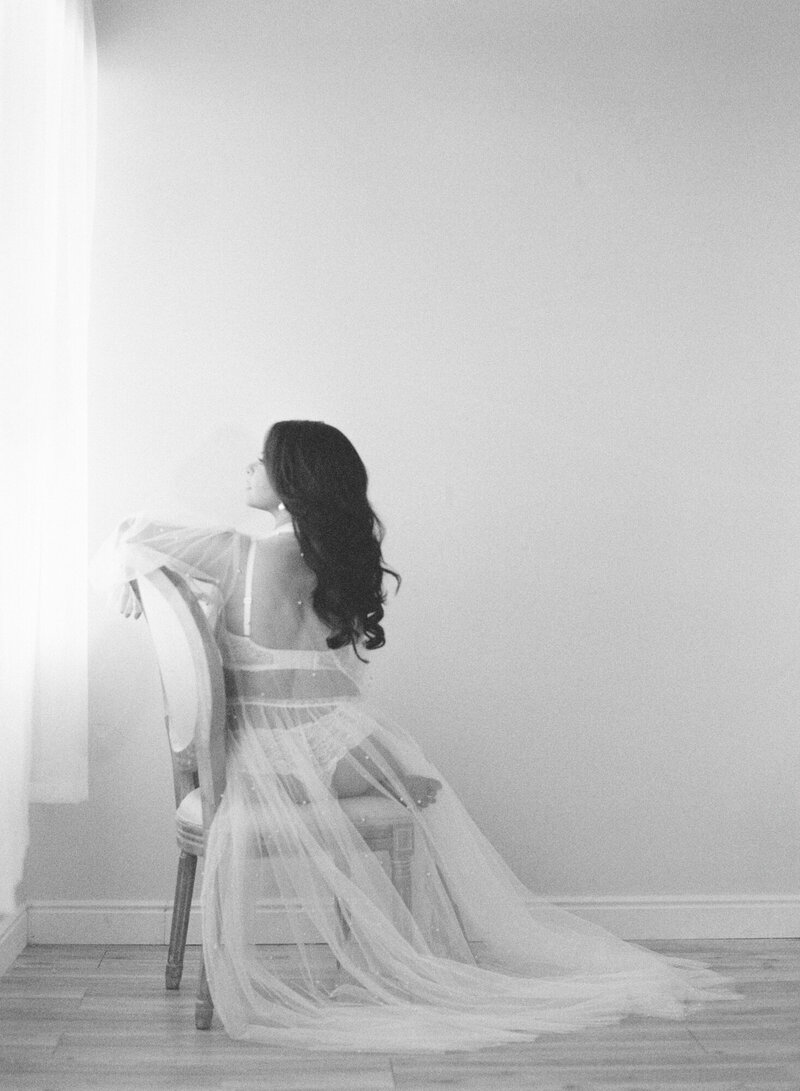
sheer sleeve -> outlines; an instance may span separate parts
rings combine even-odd
[[[90,575],[93,585],[100,589],[117,590],[125,583],[165,566],[191,580],[213,585],[222,601],[227,601],[234,585],[238,568],[239,534],[231,528],[185,527],[155,520],[141,514],[125,519],[101,546],[91,563]]]

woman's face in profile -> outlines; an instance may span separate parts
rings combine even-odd
[[[270,483],[263,461],[260,457],[247,465],[246,474],[245,501],[248,506],[262,510],[273,512],[277,509],[280,499]]]

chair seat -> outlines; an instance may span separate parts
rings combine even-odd
[[[204,835],[202,817],[202,807],[200,789],[196,788],[185,796],[175,812],[177,841],[180,848],[195,855],[203,856],[204,850]]]
[[[400,826],[413,826],[413,818],[408,809],[397,802],[378,795],[363,795],[339,799],[339,805],[363,837],[367,838],[381,831]],[[176,830],[179,847],[195,855],[202,855],[204,845],[200,788],[187,793],[176,811]]]

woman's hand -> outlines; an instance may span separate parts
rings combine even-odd
[[[118,596],[117,605],[120,612],[126,618],[138,619],[142,614],[142,610],[141,601],[137,592],[132,583],[126,583],[123,587]]]
[[[437,779],[415,774],[405,774],[401,779],[412,803],[418,807],[423,808],[435,802],[437,795],[443,784]]]

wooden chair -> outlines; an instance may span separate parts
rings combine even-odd
[[[163,567],[133,582],[134,589],[141,602],[155,648],[163,694],[166,728],[171,751],[176,807],[176,834],[180,851],[166,971],[166,989],[179,989],[181,978],[197,861],[203,854],[208,832],[225,786],[225,686],[220,654],[205,614],[183,578]],[[411,906],[411,862],[414,847],[412,818],[405,806],[378,796],[366,795],[340,800],[340,804],[371,850],[388,852],[392,882],[410,910]],[[196,1028],[208,1029],[212,1023],[213,1005],[202,960],[195,1016]]]

